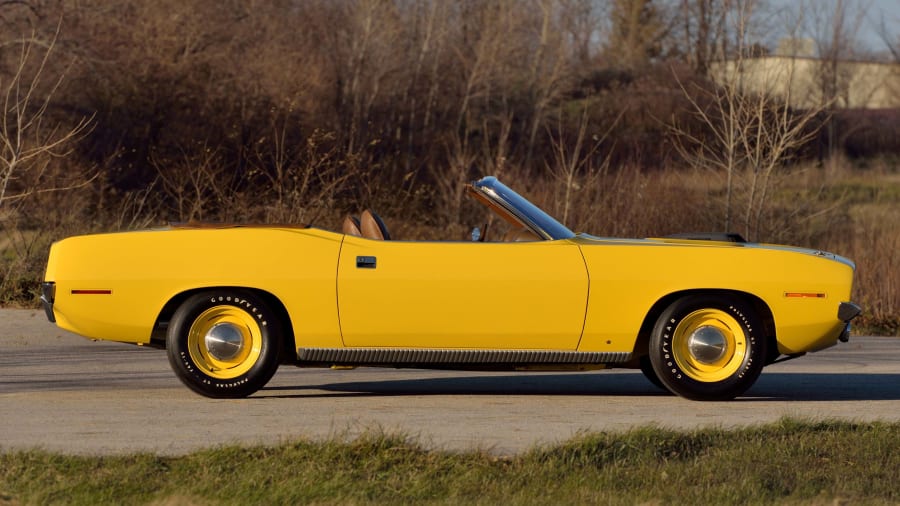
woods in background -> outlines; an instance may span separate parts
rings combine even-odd
[[[99,172],[102,191],[117,194],[154,185],[168,195],[169,219],[209,218],[223,214],[213,194],[276,185],[280,200],[293,191],[306,198],[310,187],[337,189],[333,178],[352,177],[367,183],[349,185],[351,202],[374,199],[381,188],[426,184],[439,190],[434,196],[445,220],[456,221],[453,190],[460,182],[480,174],[513,170],[535,177],[546,172],[561,141],[577,139],[579,129],[603,142],[590,144],[585,170],[602,166],[657,169],[678,164],[665,125],[691,121],[691,95],[686,96],[677,82],[695,82],[691,92],[700,97],[713,86],[706,74],[710,61],[760,49],[746,41],[760,32],[764,5],[732,0],[653,1],[649,0],[422,0],[184,1],[125,2],[57,0],[9,3],[0,7],[6,41],[0,50],[6,80],[16,68],[21,44],[30,39],[36,52],[56,42],[43,85],[49,89],[62,79],[46,111],[65,130],[89,118],[92,126],[77,143],[66,164]],[[310,164],[324,172],[325,181],[291,181]],[[185,191],[209,195],[208,202],[184,205]],[[866,150],[897,150],[867,139]],[[742,32],[735,30],[735,16],[744,16]],[[819,155],[816,145],[808,145],[808,156]]]
[[[840,111],[826,98],[816,110],[795,110],[776,97],[753,95],[710,78],[711,63],[767,54],[772,33],[785,18],[761,0],[163,0],[140,2],[91,0],[28,0],[0,3],[0,83],[5,94],[3,181],[0,215],[14,259],[28,259],[5,270],[4,287],[17,286],[14,273],[38,271],[48,238],[89,231],[135,228],[175,221],[315,222],[330,227],[343,212],[375,205],[384,215],[419,216],[417,223],[432,227],[459,227],[464,221],[462,182],[489,173],[509,178],[576,229],[614,235],[637,235],[742,226],[757,240],[787,239],[777,203],[777,169],[804,162],[820,165],[838,156],[869,158],[900,153],[900,119],[895,111]],[[862,57],[855,47],[852,0],[837,0],[842,9],[832,19],[792,19],[795,26],[813,22],[822,31],[823,58]],[[719,186],[698,190],[698,206],[679,208],[686,194],[674,195],[657,183],[687,170],[708,170]],[[720,138],[728,121],[744,121],[743,147],[731,143],[729,165],[707,168],[702,161],[723,153]],[[763,140],[748,129],[748,117],[755,127],[791,132],[791,144]],[[742,119],[728,110],[751,106]],[[427,238],[427,229],[409,232]],[[838,81],[822,77],[823,87]]]

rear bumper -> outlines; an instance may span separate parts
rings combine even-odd
[[[43,282],[41,288],[41,295],[40,300],[49,321],[55,323],[56,319],[54,314],[53,307],[55,300],[56,287],[54,282]]]
[[[844,323],[844,328],[839,336],[839,340],[842,342],[848,342],[850,337],[851,321],[861,313],[861,307],[852,302],[842,302],[839,306],[837,318]]]

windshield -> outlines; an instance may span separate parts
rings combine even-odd
[[[470,188],[476,197],[507,221],[513,219],[542,238],[550,240],[562,239],[574,237],[574,233],[542,210],[492,176],[488,176],[470,184]]]

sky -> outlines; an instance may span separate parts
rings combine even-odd
[[[891,39],[896,45],[900,36],[900,0],[871,0],[872,4],[867,15],[867,22],[863,29],[863,33],[861,37],[865,43],[874,45],[873,49],[879,48],[883,47],[884,43],[876,34],[876,29],[883,21],[888,30],[888,33],[892,35]]]
[[[857,37],[862,49],[869,52],[885,52],[887,48],[881,35],[882,27],[886,30],[889,39],[895,47],[900,43],[900,0],[842,0],[848,7],[848,12],[864,11],[860,24]],[[773,30],[780,35],[786,35],[790,22],[798,17],[801,6],[805,6],[807,10],[804,14],[807,20],[815,19],[817,12],[809,12],[809,8],[825,13],[834,11],[837,0],[768,0],[771,7],[776,10],[782,10],[781,15],[776,15],[772,24],[782,24],[782,27],[772,26]],[[815,36],[807,31],[802,36]]]

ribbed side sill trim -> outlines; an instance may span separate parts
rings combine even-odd
[[[452,349],[390,348],[299,348],[298,357],[301,362],[348,364],[570,364],[606,364],[628,362],[632,356],[631,352],[589,352],[542,350],[488,350]]]

